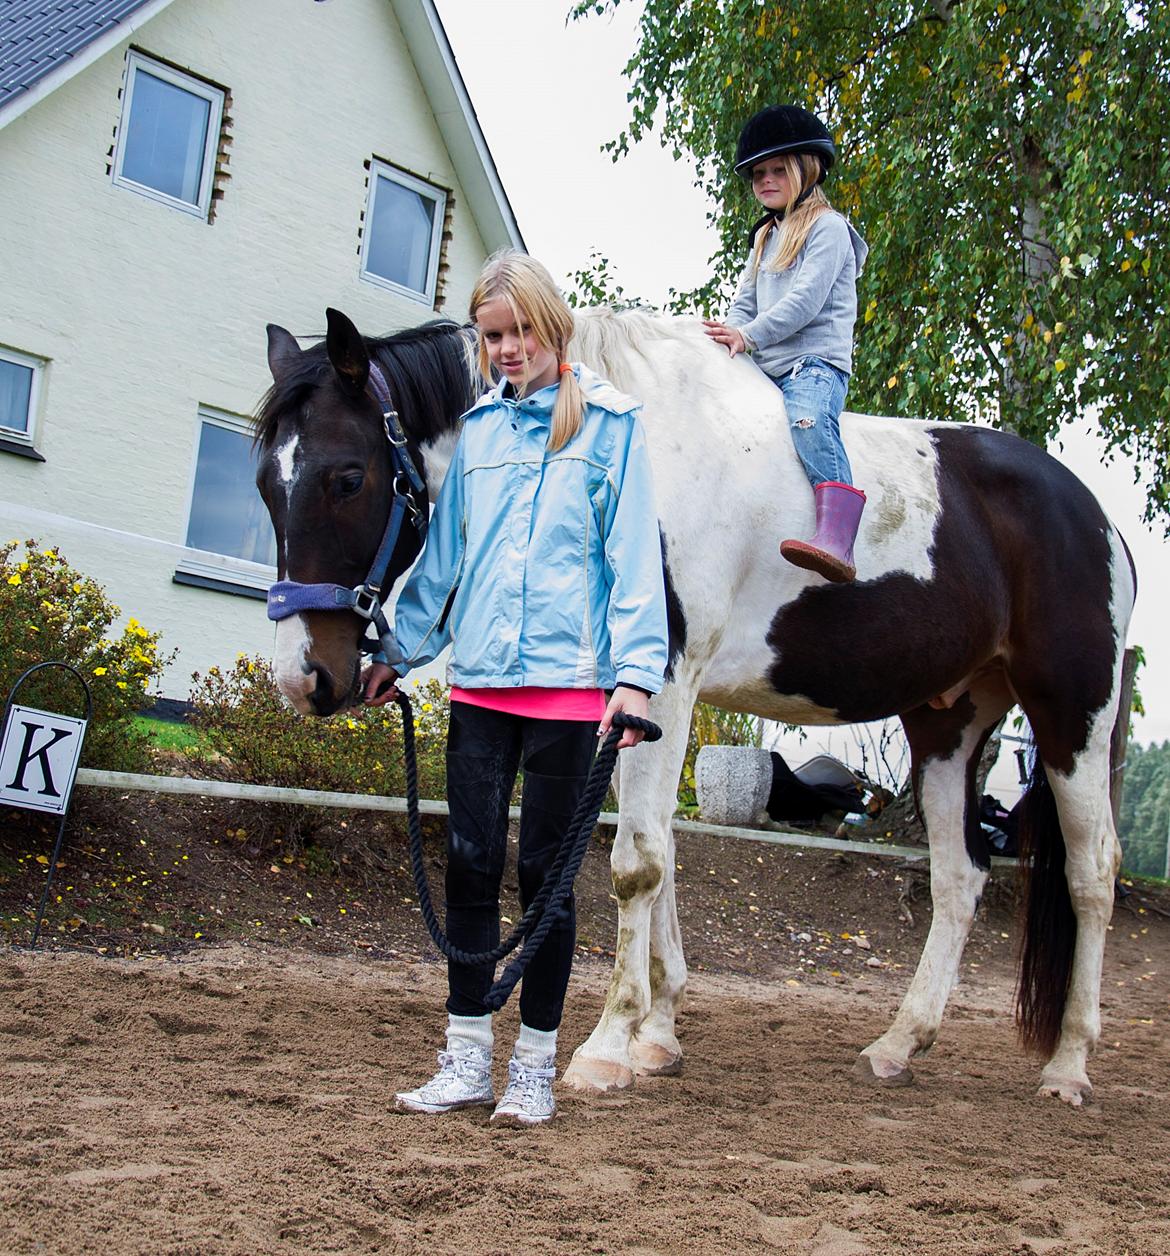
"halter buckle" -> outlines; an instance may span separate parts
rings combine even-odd
[[[353,590],[354,599],[352,608],[354,612],[367,621],[372,621],[379,612],[381,604],[378,591],[362,584]]]
[[[399,415],[395,409],[388,409],[382,414],[385,434],[388,441],[394,448],[404,448],[407,443],[407,438],[404,430],[401,426]],[[395,430],[402,432],[402,438],[397,440],[393,434]]]

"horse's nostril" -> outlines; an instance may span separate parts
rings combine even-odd
[[[316,686],[308,696],[308,700],[315,714],[322,715],[331,713],[333,708],[333,697],[332,688],[327,675],[320,668],[312,667],[309,673],[316,677]]]

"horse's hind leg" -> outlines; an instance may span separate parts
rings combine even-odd
[[[1039,707],[1025,690],[1021,694],[1043,766],[1029,798],[1022,854],[1031,858],[1017,1016],[1024,1045],[1047,1057],[1039,1090],[1078,1107],[1092,1095],[1086,1061],[1100,1034],[1100,983],[1107,928],[1113,912],[1114,880],[1122,858],[1109,803],[1110,741],[1117,703],[1117,684],[1109,701],[1087,720],[1087,744],[1078,753],[1068,751],[1069,730],[1086,727],[1085,709],[1063,694]]]
[[[902,717],[911,748],[920,805],[929,840],[933,919],[912,983],[889,1030],[859,1054],[857,1076],[888,1086],[911,1083],[910,1058],[928,1049],[935,1040],[950,992],[956,982],[961,957],[989,870],[987,846],[978,824],[974,786],[977,764],[990,731],[1013,703],[1001,673],[982,677],[948,711],[923,706]]]
[[[696,687],[675,681],[651,702],[650,716],[664,728],[661,742],[624,751],[620,774],[620,820],[611,857],[611,872],[618,905],[618,932],[614,968],[601,1019],[587,1041],[579,1047],[563,1077],[579,1089],[606,1090],[631,1085],[635,1070],[663,1072],[677,1069],[680,1053],[673,1031],[674,1013],[686,982],[677,922],[666,928],[661,913],[656,933],[653,913],[666,888],[671,892],[658,911],[673,915],[673,840],[670,828]]]
[[[1114,879],[1122,858],[1110,807],[1110,742],[1120,698],[1125,636],[1134,596],[1132,565],[1119,535],[1110,532],[1109,602],[1091,601],[1054,636],[1050,626],[1041,640],[1035,620],[1027,619],[1013,648],[1011,681],[1030,723],[1042,767],[1026,797],[1021,820],[1021,855],[1030,862],[1017,1014],[1023,1045],[1047,1057],[1039,1091],[1078,1106],[1091,1096],[1086,1060],[1100,1033],[1100,984],[1106,934],[1113,909]]]
[[[1109,747],[1112,714],[1103,717],[1072,771],[1066,775],[1046,767],[1064,841],[1063,869],[1074,921],[1069,940],[1075,940],[1065,1002],[1054,1047],[1040,1040],[1031,1043],[1050,1056],[1042,1071],[1039,1094],[1055,1096],[1077,1107],[1093,1096],[1087,1070],[1087,1060],[1100,1035],[1100,984],[1107,928],[1113,912],[1115,878],[1121,862],[1121,850],[1114,826],[1109,799]]]

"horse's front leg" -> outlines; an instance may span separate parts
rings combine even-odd
[[[687,973],[677,913],[675,890],[675,846],[672,829],[668,826],[664,875],[661,889],[651,908],[649,975],[650,1007],[638,1028],[631,1046],[631,1059],[635,1073],[642,1075],[667,1075],[676,1073],[681,1069],[682,1051],[675,1034],[675,1019],[684,1002]]]
[[[619,825],[611,857],[612,880],[618,903],[618,930],[614,970],[600,1021],[588,1040],[577,1049],[564,1078],[579,1089],[607,1090],[631,1085],[635,1071],[673,1071],[681,1055],[674,1033],[674,1014],[685,986],[685,968],[677,922],[674,917],[672,816],[676,805],[677,784],[687,742],[695,689],[672,683],[651,702],[650,717],[664,728],[661,742],[624,751],[620,771]]]

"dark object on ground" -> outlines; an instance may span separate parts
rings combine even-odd
[[[1018,820],[1019,802],[1009,812],[998,799],[985,793],[980,799],[979,818],[981,826],[988,840],[993,854],[1005,857],[1014,857],[1018,855]]]
[[[186,723],[193,708],[192,703],[186,700],[158,697],[152,705],[140,712],[141,716],[170,723]]]
[[[829,755],[819,755],[794,770],[788,767],[781,755],[773,751],[771,755],[773,773],[772,786],[766,806],[767,813],[772,820],[796,823],[816,823],[827,812],[861,812],[864,807],[864,790],[859,780],[843,763]]]

